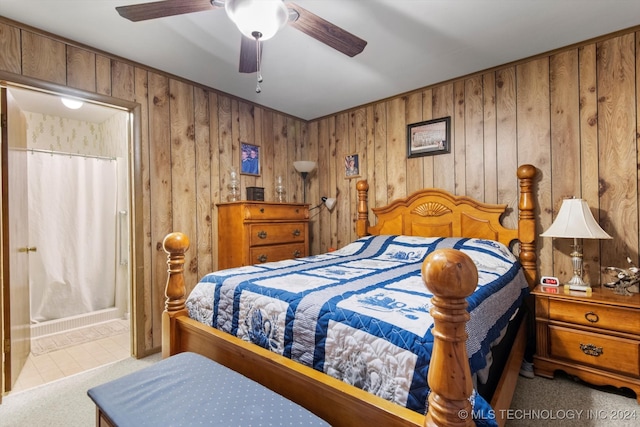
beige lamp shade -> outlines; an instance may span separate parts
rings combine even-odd
[[[552,224],[541,236],[546,237],[570,238],[593,239],[609,239],[613,238],[601,228],[594,218],[586,201],[582,199],[564,199],[559,212]]]
[[[315,168],[316,164],[314,161],[294,161],[294,168],[300,173],[308,173],[312,171]]]

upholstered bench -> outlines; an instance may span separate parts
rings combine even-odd
[[[326,422],[300,406],[257,383],[221,365],[195,353],[180,353],[146,368],[88,390],[88,394],[97,406],[97,426],[154,426],[269,426],[328,426]]]

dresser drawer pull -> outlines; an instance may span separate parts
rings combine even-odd
[[[584,354],[593,356],[597,357],[603,354],[603,348],[601,347],[596,347],[595,345],[591,344],[582,344],[581,342],[580,347],[581,351],[582,350]]]
[[[263,208],[261,208],[259,209],[260,213],[264,213],[265,211],[265,209]]]
[[[295,237],[300,236],[301,232],[299,229],[295,229],[292,233],[293,237],[294,235]]]
[[[264,254],[257,256],[257,260],[261,263],[263,263],[267,262],[268,256]]]
[[[257,236],[261,239],[266,239],[267,237],[267,232],[263,230],[257,233]]]
[[[593,323],[597,323],[599,320],[599,316],[595,313],[591,311],[585,314],[585,319],[590,322]]]
[[[297,250],[294,253],[294,257],[297,258],[301,257],[302,255],[301,251]]]

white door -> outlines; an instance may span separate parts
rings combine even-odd
[[[1,88],[2,120],[2,234],[3,238],[2,257],[2,284],[3,306],[2,330],[3,338],[3,392],[11,391],[30,352],[30,324],[28,262],[29,253],[36,249],[29,246],[28,233],[27,169],[26,134],[26,123],[24,115],[17,106],[10,93],[6,88]]]

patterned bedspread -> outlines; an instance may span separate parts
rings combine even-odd
[[[472,373],[482,369],[491,344],[499,335],[519,306],[528,289],[520,264],[506,247],[497,242],[479,239],[451,238],[427,238],[404,236],[370,236],[358,240],[337,251],[310,257],[218,271],[205,276],[189,296],[187,303],[190,317],[295,360],[391,401],[423,413],[429,389],[426,380],[433,339],[431,331],[433,321],[429,313],[431,296],[426,289],[421,278],[421,263],[431,251],[443,247],[460,249],[474,260],[479,272],[479,285],[474,294],[468,298],[470,316],[467,346]]]

